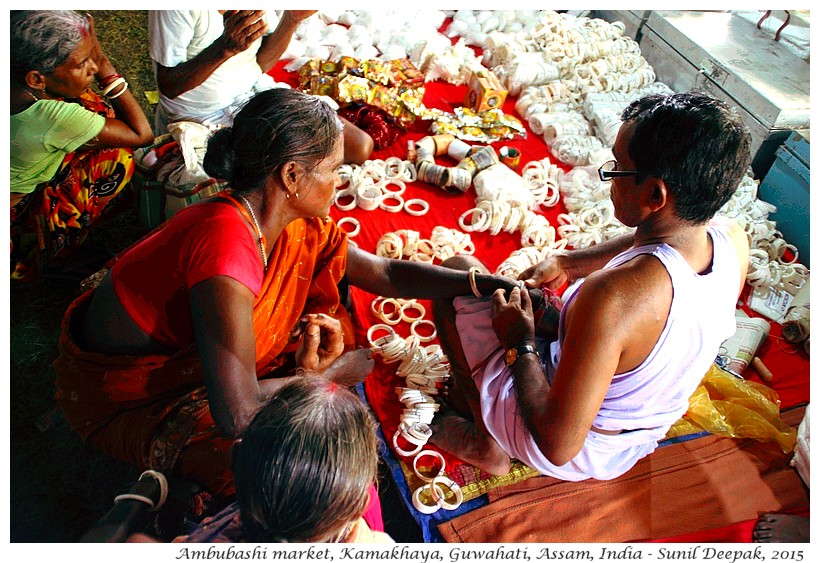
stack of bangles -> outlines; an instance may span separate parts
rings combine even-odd
[[[524,166],[522,173],[522,178],[525,184],[533,195],[534,199],[536,205],[542,205],[548,207],[553,207],[558,204],[561,198],[559,187],[559,180],[563,172],[557,165],[550,163],[549,159],[546,158],[540,161],[531,161]]]
[[[474,254],[475,247],[469,235],[456,230],[440,226],[435,226],[430,240],[422,239],[418,231],[408,230],[384,233],[377,243],[376,254],[381,257],[397,259],[405,257],[412,261],[431,262],[435,259],[444,260],[457,254]]]
[[[460,227],[467,232],[481,232],[488,231],[494,236],[503,231],[509,233],[520,231],[522,235],[521,244],[525,246],[543,246],[555,243],[555,232],[545,217],[526,208],[522,203],[501,201],[480,201],[475,208],[469,209],[460,216],[458,222]]]
[[[124,93],[128,88],[128,82],[120,75],[115,73],[104,78],[98,82],[99,85],[102,90],[100,94],[110,100],[116,99]],[[113,93],[118,86],[123,86],[115,93]]]
[[[498,266],[495,273],[513,280],[517,280],[520,274],[529,268],[541,262],[550,256],[558,253],[562,250],[550,246],[540,247],[528,246],[514,251],[502,262]]]
[[[602,200],[583,207],[577,211],[558,215],[557,219],[559,223],[557,231],[561,238],[566,239],[568,245],[576,249],[588,247],[593,244],[598,244],[621,234],[632,231],[632,229],[625,226],[614,217],[614,208],[611,200]]]

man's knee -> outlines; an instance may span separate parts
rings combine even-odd
[[[344,159],[346,163],[361,164],[370,158],[374,147],[373,139],[365,132],[352,124],[346,123],[344,129]]]

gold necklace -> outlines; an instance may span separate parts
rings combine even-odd
[[[249,201],[243,196],[239,194],[235,194],[240,198],[241,198],[248,210],[251,216],[254,225],[256,229],[259,240],[259,244],[262,256],[264,268],[266,270],[268,265],[268,261],[266,251],[264,245],[262,232],[254,211]]]

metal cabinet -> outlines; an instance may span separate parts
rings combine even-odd
[[[776,150],[793,130],[810,130],[809,64],[756,28],[754,24],[728,12],[652,11],[641,29],[640,48],[643,55],[654,68],[658,79],[679,92],[695,89],[705,91],[737,108],[752,135],[753,168],[756,177],[763,178],[773,162]]]

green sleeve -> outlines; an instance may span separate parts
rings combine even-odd
[[[55,151],[59,150],[69,154],[85,144],[99,134],[106,122],[106,117],[88,110],[75,103],[58,102],[54,108],[50,108],[53,113],[52,118],[53,125],[45,135],[43,145]]]

